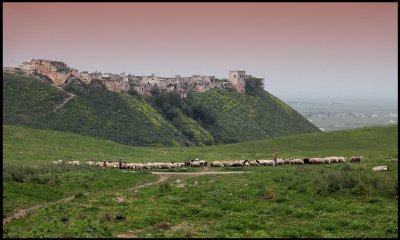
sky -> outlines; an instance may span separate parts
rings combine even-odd
[[[219,78],[228,78],[228,70],[245,70],[247,74],[265,78],[265,90],[279,97],[311,97],[373,99],[392,99],[397,101],[398,95],[398,3],[389,3],[270,3],[259,3],[3,3],[3,67],[15,67],[33,58],[63,61],[69,66],[80,70],[145,75],[154,74],[167,77],[176,75],[189,76],[196,74],[213,75]]]

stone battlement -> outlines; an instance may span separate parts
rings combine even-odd
[[[63,85],[69,78],[74,77],[87,84],[101,84],[111,91],[120,92],[133,90],[142,95],[151,95],[152,88],[156,86],[162,91],[179,93],[181,97],[186,98],[188,92],[206,92],[213,88],[233,88],[240,92],[244,92],[245,82],[246,78],[253,77],[250,75],[246,75],[244,71],[229,71],[229,81],[217,81],[216,76],[198,75],[193,75],[190,77],[182,77],[178,75],[174,77],[161,77],[153,75],[149,76],[140,76],[120,74],[104,73],[98,72],[90,73],[86,71],[79,72],[78,70],[69,67],[63,62],[40,59],[33,59],[29,62],[25,62],[19,66],[23,71],[31,72],[35,71],[48,77],[58,86]]]

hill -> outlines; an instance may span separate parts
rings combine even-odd
[[[144,146],[210,145],[224,143],[232,143],[319,131],[315,126],[286,104],[274,96],[265,91],[258,91],[256,95],[243,94],[227,89],[213,89],[205,93],[190,93],[186,99],[179,99],[163,94],[145,98],[136,94],[117,93],[109,91],[102,86],[91,84],[87,85],[77,80],[70,79],[61,87],[57,87],[49,83],[45,76],[38,74],[34,76],[25,76],[21,74],[3,72],[3,123],[8,124],[78,133],[84,135],[102,138],[125,144]]]

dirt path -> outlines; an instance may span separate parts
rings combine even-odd
[[[160,177],[156,182],[152,182],[137,186],[134,187],[129,190],[135,190],[145,187],[158,184],[168,179],[167,178],[166,176],[160,176]]]
[[[72,94],[71,93],[70,97],[65,100],[64,101],[61,105],[58,106],[52,111],[55,112],[64,105],[70,100],[74,97],[76,96]]]
[[[130,188],[130,190],[136,190],[145,187],[158,184],[167,180],[169,176],[173,175],[177,176],[182,175],[188,176],[208,175],[208,174],[212,175],[217,174],[235,174],[252,173],[250,172],[239,171],[219,172],[213,171],[209,171],[205,168],[203,171],[199,172],[151,172],[152,174],[160,176],[160,177],[157,181],[144,184]],[[10,216],[2,220],[4,225],[16,218],[22,217],[35,210],[36,209],[46,206],[50,206],[59,203],[63,201],[69,201],[74,199],[76,195],[70,195],[61,199],[54,201],[35,205],[29,208],[23,209],[19,209]],[[86,196],[90,193],[85,191],[84,195]]]
[[[75,195],[70,195],[55,201],[39,204],[38,204],[26,209],[18,209],[15,213],[8,217],[4,219],[3,220],[3,224],[7,224],[8,223],[12,220],[16,218],[22,217],[26,215],[28,213],[34,210],[45,206],[50,206],[59,203],[63,201],[69,201],[75,198]],[[88,192],[84,192],[86,193],[82,193],[86,196],[90,193]]]

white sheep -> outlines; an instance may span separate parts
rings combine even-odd
[[[86,165],[91,166],[95,165],[95,163],[91,161],[89,161],[85,163]]]
[[[201,165],[199,162],[193,161],[189,163],[191,164],[188,166],[193,167],[200,167]]]
[[[223,167],[224,166],[222,162],[218,161],[215,161],[211,163],[211,166],[216,167]]]
[[[248,162],[250,166],[259,166],[259,163],[256,161],[250,161]]]
[[[279,165],[283,165],[284,164],[284,160],[282,159],[277,159],[278,166]]]
[[[334,156],[335,157],[330,157],[331,164],[332,163],[338,163],[339,161],[338,162],[338,157]]]
[[[302,159],[294,159],[293,162],[295,164],[300,164],[304,165],[304,160]]]
[[[225,166],[229,166],[227,167],[232,166],[232,162],[227,161],[223,161],[222,164]]]
[[[325,164],[331,164],[331,160],[330,157],[325,157],[327,158],[323,158]]]
[[[266,160],[260,159],[262,160],[257,160],[259,165],[262,166],[267,166],[268,164],[268,160]]]
[[[248,161],[249,160],[237,160],[239,161],[234,161],[232,164],[232,166],[245,166]]]
[[[373,171],[377,172],[384,171],[388,171],[388,170],[387,166],[375,166],[374,168],[373,166]]]
[[[292,164],[295,162],[291,159],[285,159],[284,157],[283,162],[284,160],[284,164]]]
[[[79,166],[80,164],[80,162],[78,161],[73,161],[72,164],[74,166]]]

